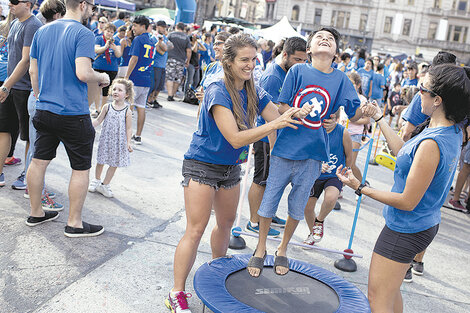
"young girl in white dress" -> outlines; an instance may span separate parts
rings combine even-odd
[[[114,80],[110,89],[113,100],[113,102],[106,104],[100,114],[93,122],[93,126],[96,127],[102,123],[103,124],[99,141],[97,156],[97,163],[95,171],[95,178],[91,181],[88,191],[93,192],[97,191],[106,197],[114,197],[109,185],[115,173],[117,167],[124,167],[129,166],[130,162],[129,153],[133,151],[131,144],[132,128],[132,114],[129,108],[129,104],[133,102],[134,96],[133,83],[129,80],[119,78]],[[101,182],[101,175],[105,164],[109,166],[106,172],[105,178]]]

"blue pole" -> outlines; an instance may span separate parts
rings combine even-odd
[[[357,202],[355,214],[353,224],[351,231],[348,247],[348,249],[351,249],[354,235],[358,217],[360,207],[362,198],[362,194],[359,198]],[[374,138],[371,138],[369,143],[369,147],[367,156],[362,180],[362,184],[364,184],[366,179],[368,169],[369,161],[373,145]]]

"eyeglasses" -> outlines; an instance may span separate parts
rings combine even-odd
[[[224,42],[222,41],[216,41],[215,43],[214,41],[214,46],[219,46],[224,44]]]
[[[13,5],[18,5],[20,3],[26,3],[31,1],[12,0],[8,1]]]
[[[97,9],[97,6],[93,3],[89,2],[85,0],[84,0],[80,2],[84,2],[92,6],[92,10],[94,13]],[[101,22],[99,23],[103,23],[105,22]]]
[[[419,86],[419,92],[421,93],[425,92],[430,94],[433,97],[435,97],[439,95],[433,91],[428,89],[424,87],[422,83]]]

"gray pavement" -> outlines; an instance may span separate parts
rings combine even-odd
[[[22,191],[12,190],[9,186],[21,171],[23,165],[4,168],[8,186],[0,189],[0,292],[0,312],[168,312],[163,302],[172,284],[172,267],[174,250],[185,229],[183,191],[179,184],[181,180],[181,163],[196,125],[197,107],[179,102],[167,102],[160,97],[163,109],[149,109],[142,139],[143,145],[137,146],[131,157],[131,167],[118,169],[111,186],[116,198],[108,199],[98,194],[88,193],[83,212],[84,221],[103,224],[106,232],[97,238],[75,239],[66,238],[62,233],[68,215],[67,186],[71,171],[63,147],[59,147],[57,158],[50,164],[46,177],[47,188],[57,193],[57,201],[65,204],[65,209],[57,220],[32,228],[25,225],[29,204]],[[469,270],[470,216],[442,208],[442,222],[439,233],[426,253],[424,277],[414,277],[413,283],[403,284],[402,290],[406,312],[416,313],[421,312],[470,312]],[[288,253],[290,257],[318,265],[343,277],[366,294],[369,261],[375,241],[384,223],[381,213],[382,205],[367,197],[362,204],[352,250],[365,257],[357,260],[358,272],[344,273],[333,268],[337,255],[291,247]],[[341,200],[342,210],[332,212],[327,221],[324,240],[318,246],[341,250],[347,247],[356,201],[352,190],[346,189]],[[201,243],[195,266],[188,280],[187,291],[193,294],[189,304],[193,312],[203,312],[203,305],[192,288],[192,280],[196,268],[211,259],[209,240],[210,231],[206,231]],[[375,188],[388,189],[393,178],[391,170],[380,167],[370,167],[368,179]],[[308,233],[306,224],[302,221],[293,239],[301,242]],[[247,249],[240,251],[229,251],[229,253],[252,253],[257,239],[246,237]],[[244,198],[242,209],[242,228],[248,220],[248,203]],[[284,195],[278,212],[281,217],[286,217],[286,196]],[[15,156],[22,156],[25,146],[19,142]],[[362,151],[359,156],[359,164],[362,169],[367,151]],[[269,242],[268,253],[273,254],[277,243]],[[212,218],[208,230],[215,223]]]

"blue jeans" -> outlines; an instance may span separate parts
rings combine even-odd
[[[274,217],[277,211],[278,206],[286,186],[291,182],[292,188],[288,197],[288,213],[290,217],[296,220],[302,220],[304,217],[304,210],[308,200],[310,192],[314,183],[321,174],[321,161],[311,159],[301,160],[290,160],[271,155],[269,173],[262,202],[258,211],[258,214],[263,217],[270,218]]]

